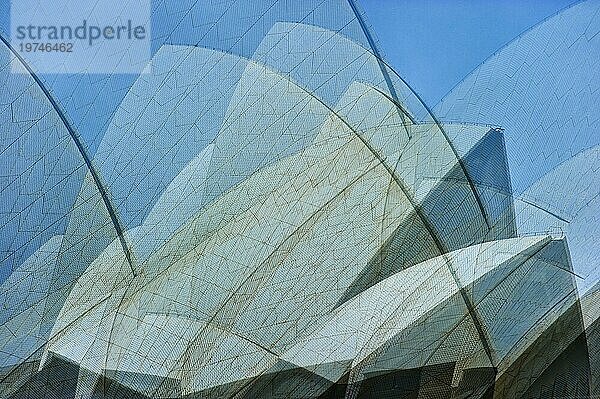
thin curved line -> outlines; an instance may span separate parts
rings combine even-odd
[[[428,232],[432,237],[438,248],[442,254],[448,252],[447,248],[441,241],[437,235],[436,230],[410,192],[402,180],[397,176],[395,172],[381,156],[358,131],[353,128],[342,116],[317,96],[305,88],[288,77],[283,75],[263,64],[253,59],[247,59],[249,63],[264,69],[268,71],[275,72],[277,76],[293,84],[309,96],[317,101],[344,124],[365,146],[385,169],[394,181],[399,187],[408,200],[411,206],[415,211],[423,223]]]
[[[374,56],[377,60],[383,75],[390,90],[390,94],[398,101],[397,94],[389,76],[388,69],[404,84],[417,99],[441,131],[458,161],[459,165],[463,171],[475,198],[488,230],[492,228],[481,199],[477,191],[474,183],[454,145],[439,121],[435,116],[430,108],[413,88],[385,61],[381,55],[372,36],[366,26],[361,14],[358,9],[353,0],[347,0],[354,13],[363,31],[372,50],[372,52],[362,46],[358,43],[348,39]]]
[[[489,231],[491,228],[490,222],[480,197],[477,191],[474,183],[455,147],[440,123],[431,110],[415,90],[390,66],[387,63],[382,57],[370,32],[367,28],[364,20],[356,5],[353,0],[347,0],[352,9],[358,21],[377,60],[383,75],[390,90],[391,95],[397,100],[397,95],[388,73],[387,69],[391,70],[414,95],[425,109],[441,131],[458,161],[458,163],[463,171],[468,182],[488,228]]]
[[[293,84],[308,95],[316,100],[348,127],[353,134],[360,140],[386,170],[403,193],[425,226],[445,261],[445,262],[459,289],[466,306],[472,318],[490,362],[494,364],[493,357],[489,340],[486,335],[481,322],[471,302],[467,296],[456,275],[446,254],[448,252],[445,246],[437,236],[431,223],[422,210],[420,205],[415,202],[409,190],[376,150],[372,148],[366,140],[343,118],[334,110],[330,107],[321,99],[302,86],[288,78],[274,71],[279,76]],[[253,59],[247,59],[249,63],[273,72],[271,68]],[[185,356],[189,356],[188,351],[191,349],[188,347],[184,353]],[[218,311],[213,314],[212,320],[217,315]],[[230,300],[226,298],[224,304]],[[196,338],[200,335],[196,333]]]
[[[357,136],[360,140],[386,170],[391,177],[406,197],[412,207],[418,215],[441,254],[446,260],[446,264],[454,278],[457,285],[463,294],[463,298],[480,336],[483,345],[492,364],[493,362],[489,341],[485,333],[477,315],[459,282],[446,255],[447,249],[438,236],[435,229],[423,211],[420,205],[416,203],[410,192],[401,180],[384,160],[378,152],[374,150],[362,136],[343,118],[334,110],[321,99],[302,86],[292,80],[288,77],[282,75],[275,70],[255,60],[246,58],[238,55],[237,57],[246,59],[248,63],[269,71],[275,72],[277,76],[293,84],[304,92],[310,97],[316,100],[330,112],[334,115],[348,127],[353,134]],[[232,54],[226,51],[214,49],[212,50]],[[454,149],[446,135],[444,136],[449,144]],[[436,122],[443,134],[444,132],[436,120]],[[476,192],[473,191],[475,197],[478,198]],[[193,46],[196,47],[204,47],[202,46]],[[120,307],[125,301],[118,306]],[[460,157],[456,158],[460,161]],[[149,284],[148,281],[145,285]]]
[[[44,84],[39,78],[28,64],[16,50],[11,45],[0,32],[0,39],[27,71],[44,94],[58,115],[71,137],[90,172],[93,180],[100,194],[111,219],[113,226],[116,231],[120,242],[133,275],[136,276],[136,272],[133,266],[132,255],[128,247],[124,237],[123,230],[118,219],[116,212],[112,205],[106,190],[102,183],[99,175],[92,164],[91,159],[87,153],[83,144],[74,128],[67,119],[64,113],[61,109],[59,105]]]
[[[474,196],[484,220],[489,231],[492,227],[491,225],[484,207],[483,203],[477,190],[475,184],[468,171],[454,144],[448,135],[440,122],[430,109],[416,92],[399,76],[398,76],[403,82],[413,93],[429,114],[435,124],[440,130],[443,136],[447,142],[464,174]]]
[[[313,221],[321,216],[323,211],[329,206],[337,202],[341,196],[345,194],[347,190],[353,188],[355,184],[370,172],[379,166],[381,163],[376,163],[350,182],[341,190],[320,207],[307,218],[280,242],[274,249],[269,252],[268,256],[247,275],[237,286],[233,291],[212,314],[205,326],[194,335],[194,339],[190,341],[190,343],[180,357],[182,361],[180,368],[187,363],[188,363],[192,353],[192,346],[198,339],[208,326],[212,324],[217,317],[226,307],[229,303],[240,291],[245,285],[265,263],[269,262],[278,251],[287,244],[290,239]],[[240,313],[244,311],[242,309]]]
[[[382,57],[376,44],[362,16],[362,14],[353,0],[348,0],[348,4],[349,4],[367,40],[369,45],[373,51],[373,53],[376,58],[378,62],[379,67],[385,80],[391,95],[395,102],[399,102],[399,100],[394,86],[387,70],[384,62],[382,62],[383,57]],[[404,119],[404,115],[400,114],[401,118]],[[404,112],[403,108],[398,108]],[[413,119],[409,115],[409,119]]]
[[[537,245],[541,244],[541,246],[533,251],[530,255],[525,256],[513,269],[498,282],[486,293],[485,293],[477,304],[479,305],[496,289],[505,281],[525,264],[532,259],[553,241],[547,238],[538,242],[523,250],[525,251],[532,248]],[[438,343],[424,362],[422,364],[427,364],[432,357],[436,354],[439,349],[447,340],[450,336],[461,324],[465,320],[471,315],[467,308],[467,312],[456,322],[452,328],[441,336]],[[424,314],[410,325],[411,326],[421,321],[433,316],[436,308],[446,306],[445,304],[452,300],[452,297],[456,296],[459,292],[463,290],[459,285],[458,290],[452,293],[450,297],[446,298],[429,311]],[[375,353],[386,345],[395,336],[393,336],[381,344],[359,362],[356,366],[357,368],[371,357],[376,356]],[[404,303],[403,301],[396,306],[394,311],[377,327],[377,331],[382,329],[385,323],[389,322]],[[519,257],[523,252],[519,252],[502,263],[505,264],[513,261]],[[486,277],[484,275],[473,281],[470,285],[474,284]],[[426,282],[422,282],[416,289],[411,292],[416,292]],[[497,366],[491,361],[492,368]],[[444,258],[441,254],[438,258]],[[481,254],[481,249],[477,257]],[[356,367],[352,367],[353,372]],[[436,271],[441,269],[442,265]]]
[[[30,360],[37,352],[45,346],[53,339],[64,332],[78,321],[100,305],[110,298],[112,294],[111,294],[94,305],[79,315],[73,320],[63,327],[53,335],[51,330],[47,341],[37,347],[37,349],[24,359],[23,358],[21,364],[31,361],[33,362],[39,359]],[[17,369],[16,367],[8,372],[5,376],[0,379],[0,384],[4,383]],[[48,353],[55,353],[49,351],[49,346],[48,349]],[[31,331],[32,331],[36,328],[34,327]]]
[[[556,208],[552,211],[544,207],[555,208],[555,206],[546,202],[539,203],[543,201],[535,198],[535,196],[528,193],[529,190],[546,179],[553,174],[558,172],[562,168],[569,165],[571,163],[576,164],[576,162],[583,158],[596,159],[593,157],[589,157],[589,152],[595,152],[600,150],[600,143],[580,150],[570,157],[560,162],[534,182],[515,199],[533,206],[555,217],[564,222],[569,223],[576,219],[579,214],[600,196],[600,192],[591,198],[578,208],[577,208],[573,214],[562,213],[566,216],[561,218],[557,213]],[[531,200],[525,199],[527,198],[531,198]],[[567,216],[570,220],[566,220]]]
[[[536,250],[530,255],[516,265],[514,269],[507,274],[487,292],[485,293],[477,304],[478,306],[495,290],[505,281],[511,276],[519,270],[523,265],[529,261],[534,258],[552,242],[552,240],[548,240],[544,244],[543,240],[539,242],[537,242],[542,244],[540,248]],[[446,334],[444,339],[437,345],[435,349],[426,360],[425,364],[427,364],[433,357],[450,336],[452,332],[458,328],[462,322],[468,317],[466,313],[457,324]],[[505,262],[506,263],[511,262],[521,254],[517,254]],[[480,279],[476,280],[471,284],[474,284],[482,280],[486,277],[481,275]],[[492,367],[496,367],[497,365],[492,364],[491,363]]]
[[[428,282],[424,280],[417,287],[413,289],[413,293],[419,290],[420,286],[421,287]],[[352,366],[354,359],[352,359],[352,362],[347,366],[347,370],[349,373],[352,369]],[[434,273],[440,270],[444,267],[444,265],[440,265],[433,273]],[[307,338],[314,336],[315,331],[312,332]],[[407,300],[405,299],[404,299],[401,304],[396,307],[398,308]],[[281,356],[285,356],[288,352],[289,351],[285,351]],[[256,379],[254,378],[261,377],[259,376],[264,373],[262,373],[252,378]],[[335,309],[334,312],[339,314],[339,310]],[[331,322],[331,318],[327,321],[324,322],[326,323]],[[291,361],[288,359],[283,359],[283,360],[287,361]],[[298,367],[306,368],[307,367],[301,366]],[[388,320],[389,318],[385,319]],[[441,255],[438,256],[441,257]]]
[[[316,100],[332,114],[336,116],[363,144],[372,154],[381,166],[383,166],[388,173],[399,187],[423,223],[428,232],[438,247],[443,256],[446,251],[445,246],[438,237],[431,223],[425,215],[421,208],[414,200],[410,192],[400,179],[375,149],[343,118],[334,110],[321,99],[299,84],[293,81],[289,78],[278,73],[267,66],[253,59],[247,59],[250,64],[257,66],[263,69],[275,72],[280,78],[288,81],[300,89],[310,97]],[[219,312],[219,311],[213,313],[212,321]],[[473,314],[474,321],[477,325],[477,318]],[[189,347],[184,353],[188,357]],[[451,272],[454,275],[452,268],[448,265]],[[224,301],[225,305],[229,300],[229,298]],[[487,341],[487,338],[483,338],[482,341]],[[459,284],[459,289],[463,288]],[[200,335],[196,333],[196,338]],[[470,304],[466,304],[468,308]]]
[[[402,113],[402,114],[406,116],[412,124],[416,125],[419,123],[415,119],[406,108],[402,105],[398,99],[385,92],[379,88],[375,86],[370,83],[364,83],[385,97],[397,107]],[[410,140],[411,135],[407,133]]]
[[[43,84],[30,68],[24,61],[5,40],[1,35],[2,40],[21,62],[42,90],[57,112],[76,145],[84,160],[101,195],[119,237],[122,246],[134,276],[136,275],[131,259],[131,254],[123,236],[123,231],[121,227],[116,214],[111,204],[107,193],[102,184],[99,176],[92,165],[91,161],[86,152],[74,129],[68,122],[58,105]],[[388,84],[392,84],[387,72],[383,72]],[[384,64],[378,54],[375,54],[381,67],[385,70],[382,66]],[[379,156],[374,154],[384,167],[388,168]],[[390,90],[395,98],[396,96],[395,89],[391,85]],[[413,92],[429,112],[432,113],[425,105],[416,93]],[[370,35],[366,34],[370,43],[371,41]],[[473,192],[479,202],[476,191]],[[372,150],[365,141],[365,145],[372,151]],[[354,7],[352,0],[349,0],[350,4]],[[362,142],[364,140],[355,132]],[[487,224],[487,219],[484,212],[484,218]],[[377,52],[376,47],[373,46],[373,50]],[[465,170],[465,175],[469,178],[467,174]]]
[[[564,218],[555,213],[550,210],[545,208],[542,206],[521,197],[518,200],[537,209],[542,211],[559,220],[565,223],[569,224],[571,221]]]
[[[339,32],[321,27],[317,27],[336,34],[375,57],[385,77],[387,76],[386,83],[392,84],[388,72],[392,72],[406,87],[415,97],[432,119],[434,123],[440,130],[444,138],[448,144],[464,174],[488,229],[492,227],[478,192],[474,183],[455,147],[442,125],[433,113],[430,107],[426,105],[422,98],[418,94],[381,56],[376,46],[369,50],[359,43],[344,35]],[[244,59],[256,64],[261,65],[268,70],[276,73],[277,75],[282,76],[280,72],[251,58],[232,53],[227,50],[213,48],[198,44],[192,45],[184,45],[190,47],[196,47],[205,48],[231,55]],[[322,104],[323,101],[303,87],[288,78],[289,81],[295,84],[313,97],[318,99]],[[301,21],[292,23],[297,26],[301,25],[314,27],[315,25],[308,24]],[[365,34],[371,43],[375,44],[367,29]],[[358,11],[352,0],[348,0],[353,10]],[[366,29],[363,21],[362,30]],[[414,119],[408,112],[409,119]],[[405,118],[401,111],[401,119]],[[358,14],[357,19],[361,20]],[[327,109],[332,109],[328,105]],[[404,110],[403,106],[400,111]]]
[[[408,200],[411,206],[415,211],[423,223],[428,232],[436,244],[441,253],[449,252],[436,234],[436,230],[426,217],[423,211],[413,198],[408,189],[387,163],[346,120],[322,100],[314,94],[288,77],[283,75],[270,67],[255,60],[231,53],[230,52],[213,48],[212,51],[219,52],[237,57],[244,60],[249,64],[254,65],[267,71],[272,72],[281,79],[293,84],[309,96],[317,101],[329,112],[342,122],[352,133],[357,136],[360,140],[374,156],[384,167],[392,179],[399,187]],[[157,275],[153,277],[140,288],[142,288],[149,284],[167,271],[172,266],[169,266]],[[195,47],[208,48],[203,46],[188,46]]]
[[[434,109],[441,105],[452,92],[453,92],[472,75],[484,65],[497,56],[510,46],[532,31],[538,28],[564,12],[583,3],[590,1],[591,0],[579,0],[555,12],[521,32],[515,37],[506,42],[476,66],[469,72],[447,92],[442,97],[435,106]]]
[[[438,248],[443,249],[444,246],[435,233],[435,231],[419,206],[415,204],[410,194],[400,179],[395,174],[381,157],[365,140],[359,133],[355,130],[335,111],[312,93],[296,83],[287,77],[283,76],[279,73],[277,73],[278,76],[294,84],[310,96],[318,101],[329,111],[343,122],[364,144],[373,154],[376,158],[388,172],[393,179],[399,186],[417,213],[424,223]],[[239,56],[237,57],[244,58],[249,62],[267,70],[274,71],[265,65],[254,60]],[[118,308],[126,301],[126,297],[124,295]],[[213,49],[215,51],[220,51],[224,53],[230,53],[226,51]],[[482,341],[487,342],[487,340],[484,335]],[[201,46],[190,46],[193,47],[203,47]],[[471,316],[476,319],[475,315]],[[448,265],[452,272],[452,268]],[[151,281],[155,279],[154,277]]]
[[[580,306],[580,300],[574,298],[573,303],[569,304],[566,301],[570,299],[571,295],[578,292],[577,288],[574,288],[562,297],[552,306],[543,313],[520,337],[508,350],[503,358],[499,362],[498,366],[502,366],[504,369],[496,378],[503,377],[510,368],[529,348],[536,343],[541,336],[554,326],[554,324],[574,306]],[[567,306],[565,310],[559,314],[549,327],[541,331],[534,340],[527,344],[527,335],[532,332],[535,333],[536,327],[540,327],[540,322],[546,318],[552,312],[556,309],[563,306]],[[519,350],[519,356],[516,357],[514,362],[506,364],[505,362],[514,350]],[[582,326],[582,333],[586,333],[585,326]],[[522,345],[523,341],[527,345]],[[566,345],[565,348],[569,346],[570,345]]]

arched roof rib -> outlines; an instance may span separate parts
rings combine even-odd
[[[409,193],[409,198],[413,198],[412,200],[413,204],[417,205],[415,199],[394,170],[396,169],[391,165],[388,165],[378,152],[372,148],[362,135],[351,126],[332,108],[311,92],[291,80],[286,76],[278,74],[277,71],[273,70],[254,60],[247,60],[247,62],[258,68],[261,68],[268,72],[276,75],[292,84],[300,90],[307,96],[317,101],[330,113],[342,122],[346,126],[353,131],[356,136],[362,141],[387,169],[395,183],[400,185],[406,193]],[[435,230],[429,222],[424,222],[430,226],[429,229],[435,238],[434,239],[438,241],[441,251],[446,251],[445,247],[437,236],[437,233],[433,234]],[[415,211],[419,214],[420,218],[426,218],[422,211],[416,205]]]
[[[26,69],[28,74],[35,82],[55,111],[64,125],[90,173],[97,188],[102,198],[104,204],[110,216],[111,221],[115,230],[132,271],[135,275],[131,253],[123,235],[123,230],[117,214],[109,197],[108,192],[94,166],[90,157],[87,153],[85,147],[76,131],[55,99],[41,80],[17,51],[13,48],[8,40],[0,33],[0,40],[10,51],[22,66]]]

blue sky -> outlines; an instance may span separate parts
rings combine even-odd
[[[357,0],[367,16],[367,21],[376,35],[383,53],[394,68],[417,92],[432,108],[449,90],[489,56],[524,31],[549,16],[577,1],[573,0]]]

